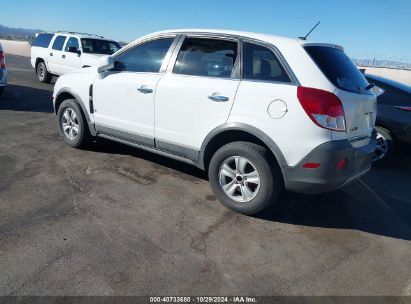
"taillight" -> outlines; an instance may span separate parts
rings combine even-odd
[[[340,100],[337,96],[327,91],[299,86],[297,90],[297,96],[303,108],[314,123],[323,128],[342,132],[346,132],[345,115],[344,110]]]
[[[411,112],[411,107],[408,107],[404,106],[406,107],[402,106],[394,106],[394,107],[403,111]]]
[[[0,51],[0,68],[4,68],[6,67],[5,62],[5,56],[3,51]]]

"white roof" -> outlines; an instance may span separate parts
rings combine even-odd
[[[55,32],[42,32],[38,34],[43,34],[48,33],[46,34],[69,35],[76,36],[80,38],[89,38],[98,39],[111,40],[102,36],[94,34],[82,33],[66,31],[59,31]]]
[[[259,33],[232,30],[216,29],[176,29],[172,30],[160,31],[146,36],[150,36],[158,34],[177,33],[208,33],[228,35],[233,35],[248,38],[266,41],[289,42],[299,40],[296,38],[290,38],[282,36],[278,36],[274,35]]]

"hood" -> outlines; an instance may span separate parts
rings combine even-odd
[[[99,64],[100,57],[101,58],[109,55],[99,54],[91,54],[83,53],[82,56],[81,61],[82,59],[82,65],[85,66],[94,66]]]

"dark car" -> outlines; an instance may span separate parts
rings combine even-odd
[[[374,161],[381,164],[387,162],[400,142],[402,143],[411,144],[411,86],[406,85],[380,76],[365,74],[365,76],[369,83],[372,83],[386,91],[378,97],[377,108],[377,118],[376,122],[377,138],[377,147],[374,154]]]

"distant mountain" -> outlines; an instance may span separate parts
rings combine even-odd
[[[22,39],[29,39],[34,37],[36,33],[43,32],[42,30],[29,29],[8,27],[0,24],[0,36],[4,37],[8,37]]]
[[[358,66],[371,67],[381,67],[394,68],[407,69],[411,69],[411,63],[407,62],[408,61],[385,60],[375,59],[377,60],[369,59],[361,59],[351,58],[354,63]]]

